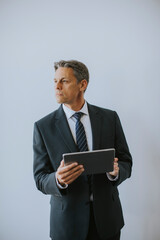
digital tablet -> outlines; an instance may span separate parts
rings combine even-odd
[[[65,165],[69,164],[70,163],[76,162],[80,165],[83,165],[85,170],[84,173],[85,174],[95,174],[109,172],[113,171],[113,167],[115,155],[115,150],[114,148],[110,148],[110,149],[97,150],[82,152],[67,153],[63,154],[63,157]]]

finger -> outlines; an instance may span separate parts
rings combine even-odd
[[[118,166],[115,170],[115,175],[118,175],[119,171],[119,167]]]
[[[81,169],[84,169],[82,165],[78,165],[78,166],[74,168],[67,172],[62,172],[58,170],[56,175],[59,182],[62,183],[67,183],[65,182],[67,177],[68,177],[74,173]]]
[[[64,161],[63,159],[60,163],[60,164],[58,169],[64,167]]]
[[[78,163],[74,162],[76,163],[72,163],[70,164],[65,166],[65,164],[62,168],[61,165],[58,170],[60,172],[58,173],[63,173],[67,172],[78,165]]]
[[[118,164],[116,162],[114,165],[114,169],[118,167]]]
[[[119,169],[118,165],[116,166],[114,166],[114,171],[117,171],[115,170]]]
[[[60,183],[65,184],[69,184],[74,181],[77,177],[81,175],[81,174],[84,170],[83,166],[82,168],[81,168],[78,170],[74,172],[70,175],[64,177],[63,175],[59,175],[58,177],[60,178],[58,179]]]
[[[82,165],[77,165],[79,166],[75,167],[68,171],[63,173],[61,173],[61,179],[65,181],[67,178],[75,173],[84,169]]]
[[[60,167],[64,167],[65,166],[63,158],[60,164]]]
[[[114,158],[114,162],[118,162],[118,158]]]
[[[72,175],[68,177],[65,181],[66,184],[70,184],[74,181],[81,175],[84,170],[85,169],[82,169],[76,172]]]
[[[84,170],[84,168],[82,167],[78,169],[71,174],[65,177],[65,181],[67,181],[72,178],[73,178],[78,175],[79,175],[79,172],[81,174]]]
[[[69,179],[64,182],[68,184],[69,184],[73,182],[81,175],[83,171],[78,171],[77,173],[72,176],[73,177],[67,178]]]
[[[119,167],[115,167],[114,170],[115,171],[109,172],[109,174],[114,176],[118,175],[119,171]]]

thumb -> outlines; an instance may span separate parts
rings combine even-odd
[[[60,167],[64,167],[65,166],[64,161],[63,159],[60,164]]]

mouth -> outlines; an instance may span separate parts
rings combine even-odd
[[[57,94],[56,92],[56,96],[63,96],[63,94],[58,92]]]

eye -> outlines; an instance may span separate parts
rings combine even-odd
[[[65,79],[62,80],[63,83],[67,83],[69,81]]]

